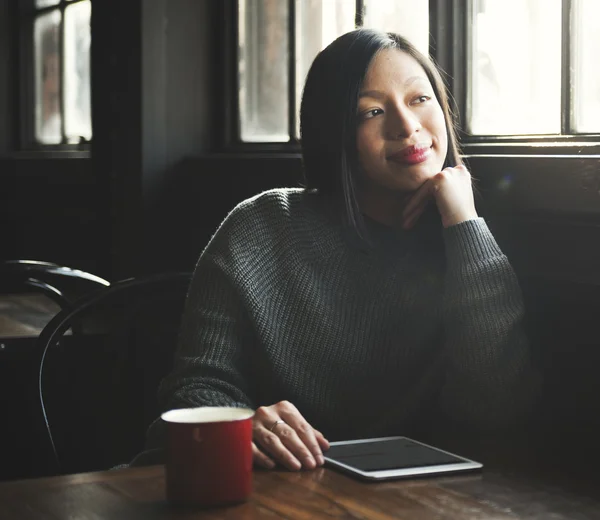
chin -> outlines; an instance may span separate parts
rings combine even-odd
[[[437,170],[433,171],[429,169],[428,170],[416,172],[409,177],[411,178],[404,178],[403,182],[399,183],[404,191],[411,192],[416,191],[425,183],[436,175],[441,170]]]

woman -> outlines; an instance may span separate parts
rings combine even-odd
[[[470,174],[460,161],[448,100],[438,71],[409,43],[398,36],[361,29],[341,36],[317,56],[307,77],[301,108],[301,136],[307,189],[275,189],[240,203],[226,218],[199,259],[189,293],[174,370],[160,388],[165,408],[213,405],[257,407],[254,422],[254,461],[267,469],[279,464],[293,470],[321,465],[328,440],[404,434],[423,438],[430,429],[449,424],[491,430],[516,421],[528,408],[535,384],[527,344],[519,325],[524,311],[515,275],[474,205]],[[149,439],[158,439],[156,422]]]

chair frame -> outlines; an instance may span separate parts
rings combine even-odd
[[[185,283],[188,287],[193,273],[187,272],[173,272],[153,275],[141,278],[130,278],[115,282],[104,289],[83,296],[61,311],[46,325],[37,340],[41,355],[38,378],[38,394],[45,427],[52,451],[57,472],[61,473],[61,464],[46,411],[43,393],[43,376],[48,353],[53,346],[57,345],[60,339],[71,326],[73,320],[93,306],[114,295],[128,291],[136,287],[174,283]]]
[[[45,295],[59,305],[62,309],[67,307],[71,303],[72,299],[68,298],[55,284],[43,279],[45,275],[55,275],[87,281],[96,284],[101,288],[110,286],[110,282],[105,279],[88,272],[82,270],[60,265],[52,262],[34,260],[16,259],[4,260],[0,265],[0,272],[4,271],[4,274],[13,274],[23,276],[22,284],[39,290]]]

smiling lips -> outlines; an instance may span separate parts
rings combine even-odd
[[[427,160],[431,153],[431,146],[427,145],[411,145],[389,156],[388,155],[388,160],[408,165],[412,165],[421,163]]]

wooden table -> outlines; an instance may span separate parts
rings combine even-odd
[[[0,294],[0,338],[19,338],[23,337],[32,338],[37,338],[44,327],[60,310],[59,306],[45,295],[36,293],[24,293],[20,294]]]
[[[491,472],[452,477],[378,483],[363,483],[325,468],[297,473],[282,471],[256,471],[254,481],[254,491],[249,501],[244,504],[204,510],[172,508],[164,499],[164,471],[162,466],[149,467],[0,483],[0,518],[13,520],[32,519],[122,520],[149,519],[312,519],[325,518],[433,520],[525,519],[532,520],[563,520],[600,519],[600,500],[536,484],[530,481]]]

